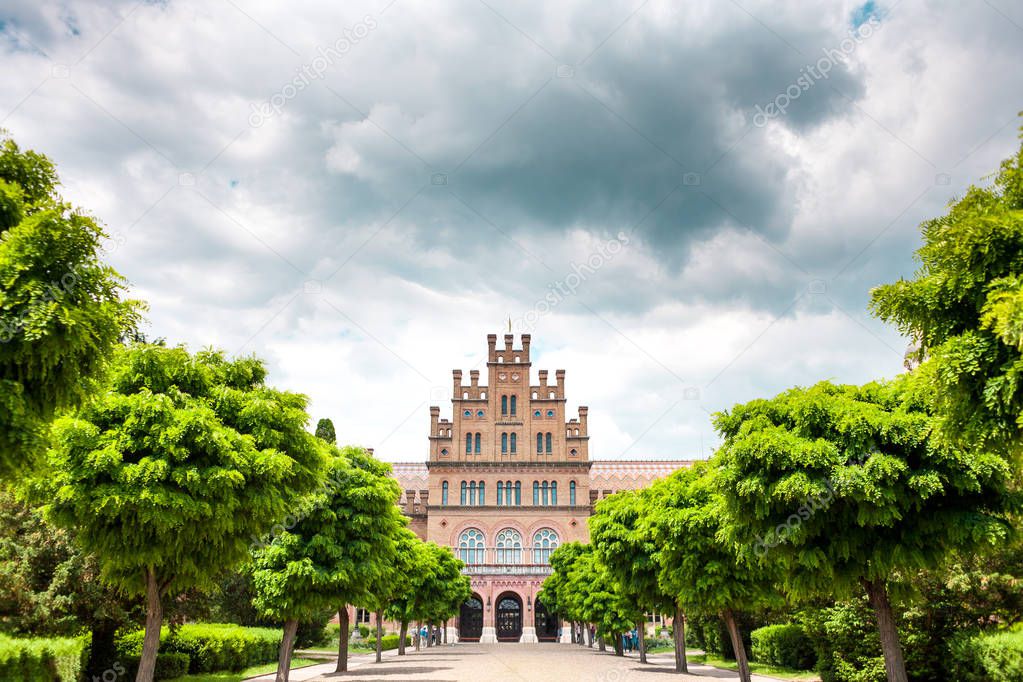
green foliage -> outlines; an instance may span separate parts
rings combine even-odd
[[[963,633],[953,642],[951,671],[953,678],[961,682],[1023,682],[1023,630],[1016,629],[1012,631],[1002,631],[970,636],[970,633]]]
[[[405,522],[396,504],[400,494],[397,483],[389,475],[389,466],[376,460],[360,448],[347,447],[339,452],[335,447],[327,465],[327,484],[306,498],[294,515],[299,519],[292,528],[281,533],[268,545],[257,550],[253,559],[254,605],[263,615],[282,621],[291,619],[308,620],[325,609],[370,601],[372,588],[387,574],[395,553],[395,538]]]
[[[920,371],[929,388],[927,398],[941,417],[938,425],[945,437],[968,448],[1020,455],[1023,431],[1023,148],[1003,163],[992,187],[970,187],[963,197],[949,206],[948,214],[922,224],[923,246],[915,253],[921,265],[915,277],[876,288],[872,293],[872,309],[880,318],[894,323],[919,344],[916,358],[923,361]]]
[[[16,639],[0,633],[0,679],[30,682],[78,682],[84,672],[87,655],[88,639],[83,637],[50,639],[43,638],[27,639]]]
[[[229,624],[197,623],[184,625],[172,632],[165,626],[161,631],[161,652],[166,653],[186,654],[191,662],[189,668],[189,673],[202,673],[223,670],[239,670],[255,665],[277,661],[282,632],[278,629],[246,627]],[[141,654],[144,633],[141,629],[120,636],[118,643],[118,649],[121,656],[127,658],[137,657]]]
[[[860,597],[851,601],[838,603],[830,607],[807,609],[800,613],[798,620],[815,648],[817,656],[817,670],[824,682],[885,682],[886,676],[877,626],[873,613],[865,597]]]
[[[190,666],[190,658],[187,654],[172,652],[162,652],[157,654],[153,680],[171,680],[179,678],[187,674]],[[141,656],[135,656],[125,657],[126,663],[124,667],[126,671],[124,678],[129,679],[136,676]]]
[[[398,648],[399,641],[400,639],[398,634],[388,634],[381,637],[381,650],[390,650]],[[406,634],[406,646],[411,646],[411,637]]]
[[[406,556],[402,563],[409,567],[409,573],[398,581],[385,610],[385,617],[405,623],[412,622],[440,623],[456,614],[461,606],[472,594],[470,578],[461,573],[463,563],[455,557],[450,548],[440,546],[432,542],[421,542],[410,530],[399,537],[398,556]],[[368,635],[369,627],[360,625],[360,631],[365,627]]]
[[[752,659],[759,662],[800,670],[808,670],[814,668],[817,658],[811,642],[800,625],[792,623],[765,626],[751,632],[752,645],[751,650]]]
[[[123,298],[126,288],[123,278],[99,259],[105,233],[94,219],[64,203],[56,193],[57,177],[52,163],[45,156],[21,149],[0,130],[0,478],[12,478],[26,467],[36,467],[45,448],[46,428],[58,411],[76,407],[96,389],[119,338],[137,325],[142,304]]]
[[[317,424],[315,432],[316,437],[320,438],[330,444],[336,444],[336,434],[333,422],[328,418],[321,418]]]
[[[306,397],[266,387],[264,365],[253,357],[230,361],[212,349],[191,355],[183,348],[140,345],[119,351],[112,368],[110,390],[75,414],[55,422],[51,460],[55,471],[46,484],[49,493],[48,516],[62,526],[76,528],[81,544],[99,558],[104,579],[134,595],[144,591],[146,570],[152,571],[164,593],[195,587],[210,587],[216,574],[247,559],[250,540],[296,507],[300,495],[320,484],[324,446],[306,431]]]
[[[608,636],[629,631],[642,616],[642,612],[622,594],[608,570],[598,559],[592,545],[575,542],[570,542],[562,545],[551,554],[550,560],[552,575],[546,578],[538,597],[551,610],[555,610],[569,620],[595,624],[599,633]]]
[[[993,544],[1008,537],[1008,514],[1018,503],[1007,491],[1011,472],[999,456],[977,450],[965,451],[930,439],[932,419],[908,375],[891,382],[855,387],[822,382],[808,389],[796,388],[769,400],[756,400],[716,416],[716,426],[726,439],[718,454],[719,488],[723,497],[723,522],[728,536],[748,556],[765,556],[768,562],[785,568],[785,584],[796,594],[850,595],[862,581],[885,581],[902,571],[935,566],[950,550]]]

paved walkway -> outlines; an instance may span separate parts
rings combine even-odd
[[[335,663],[330,663],[293,671],[290,678],[293,682],[320,682],[349,679],[365,682],[397,682],[427,680],[490,682],[507,681],[536,681],[637,682],[642,680],[679,681],[738,680],[738,674],[703,665],[689,664],[690,674],[674,675],[673,654],[658,654],[649,656],[650,664],[639,664],[637,653],[622,657],[575,645],[546,644],[498,644],[494,645],[462,644],[410,651],[406,656],[398,657],[395,651],[385,652],[381,664],[374,663],[372,654],[354,656],[350,660],[348,673],[334,674]],[[775,682],[775,678],[753,675],[755,682]],[[274,679],[272,675],[255,678],[261,682]]]

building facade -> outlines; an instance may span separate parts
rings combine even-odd
[[[474,593],[448,631],[448,638],[485,642],[514,641],[529,642],[557,640],[561,626],[536,596],[550,570],[549,555],[564,542],[589,540],[587,520],[596,501],[619,490],[641,488],[679,468],[691,465],[691,461],[590,461],[587,406],[582,406],[570,417],[566,401],[565,370],[556,370],[553,383],[547,370],[538,370],[534,384],[530,353],[530,335],[522,334],[518,349],[509,333],[499,347],[497,335],[489,335],[485,385],[478,370],[470,370],[466,385],[462,370],[453,370],[452,417],[442,417],[440,407],[430,406],[429,458],[426,463],[395,463],[393,472],[403,491],[400,503],[419,537],[453,548],[471,578]],[[565,626],[561,638],[567,641],[570,634]]]

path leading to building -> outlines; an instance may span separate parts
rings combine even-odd
[[[575,645],[561,644],[500,644],[496,645],[458,644],[408,652],[407,656],[397,657],[394,651],[386,652],[382,663],[374,663],[372,654],[351,658],[349,673],[334,674],[334,662],[291,672],[291,680],[295,682],[321,682],[349,679],[365,682],[397,682],[425,680],[461,682],[539,681],[544,682],[635,682],[650,680],[686,682],[716,680],[738,680],[737,673],[702,665],[690,664],[690,675],[673,675],[673,654],[650,655],[648,664],[640,664],[636,655],[620,657]],[[753,675],[754,682],[776,682],[775,678]],[[269,676],[257,678],[260,682],[274,679]]]

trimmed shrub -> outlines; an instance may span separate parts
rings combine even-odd
[[[752,643],[752,659],[758,662],[800,670],[811,670],[816,662],[816,656],[811,642],[799,624],[780,624],[766,626],[755,630],[751,633]]]
[[[398,648],[399,636],[396,634],[388,634],[381,637],[381,646],[382,650],[389,650]],[[406,646],[411,646],[411,636],[406,636]],[[370,643],[371,647],[375,647],[375,637]]]
[[[277,661],[282,634],[281,630],[266,628],[246,627],[230,624],[215,624],[198,623],[183,625],[172,635],[167,627],[161,630],[160,653],[175,653],[186,654],[190,660],[188,672],[193,674],[229,670],[236,671],[248,667]],[[119,637],[118,649],[122,656],[138,658],[141,654],[144,631],[135,631]]]
[[[358,624],[357,627],[362,638],[365,639],[369,638],[371,633],[371,629],[369,625],[363,624]]]
[[[49,638],[16,639],[0,634],[0,679],[9,680],[23,680],[27,682],[78,682],[85,667],[88,655],[87,638]]]
[[[169,652],[160,652],[157,656],[155,667],[154,680],[166,680],[178,678],[187,674],[190,666],[190,660],[188,654]],[[137,673],[140,661],[140,656],[127,657],[126,673],[123,679],[133,679]]]
[[[952,668],[956,679],[962,682],[1023,682],[1023,631],[1015,630],[972,635],[966,634],[954,638],[951,647]]]

